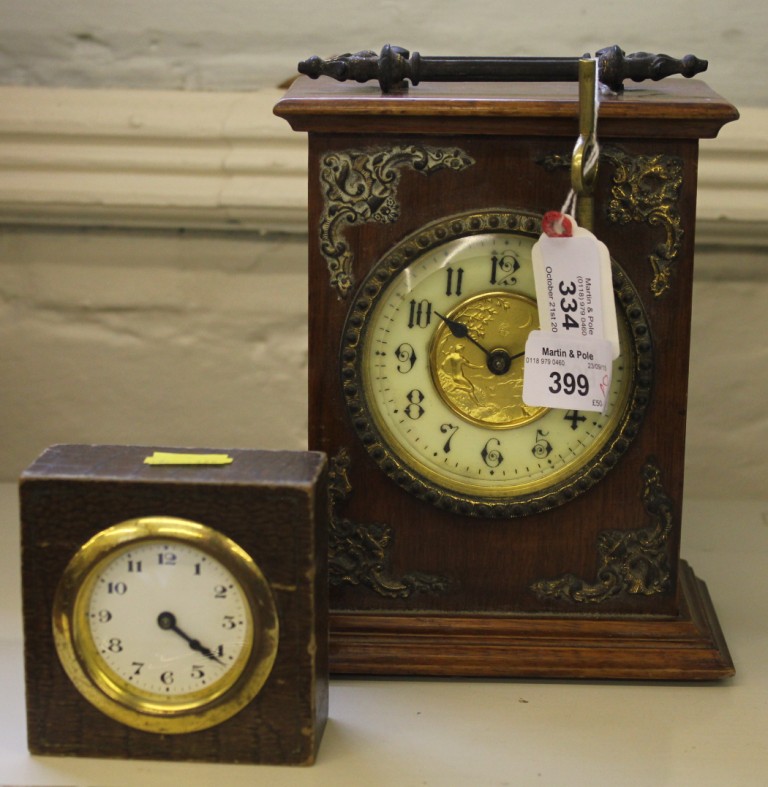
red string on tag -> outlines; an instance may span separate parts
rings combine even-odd
[[[573,233],[573,227],[571,219],[560,211],[548,211],[542,218],[542,231],[549,237],[557,238],[558,237],[572,237]]]

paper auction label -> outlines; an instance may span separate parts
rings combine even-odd
[[[606,339],[611,342],[614,359],[619,353],[618,334],[612,284],[610,256],[606,247],[585,229],[576,226],[573,237],[549,237],[543,234],[532,250],[532,260],[541,329],[559,335],[587,338]]]
[[[526,343],[523,394],[523,402],[529,406],[548,407],[603,412],[606,406],[608,393],[610,389],[612,368],[612,348],[609,340],[565,336],[547,331],[536,330],[530,332]]]

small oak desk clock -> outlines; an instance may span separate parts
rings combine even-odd
[[[309,137],[309,446],[330,456],[331,670],[354,673],[675,679],[715,679],[733,674],[732,664],[704,584],[679,560],[698,143],[738,116],[735,108],[699,81],[678,78],[622,89],[623,80],[679,73],[689,76],[707,67],[703,61],[642,55],[625,57],[618,47],[600,52],[599,72],[614,89],[599,104],[600,159],[592,195],[595,234],[610,249],[621,348],[605,413],[525,407],[521,398],[523,349],[528,332],[539,325],[530,258],[544,212],[560,209],[568,193],[580,118],[577,60],[428,58],[389,46],[381,52],[310,60],[274,111]]]
[[[140,447],[63,445],[50,448],[21,476],[22,558],[29,749],[44,754],[308,765],[313,762],[327,715],[327,504],[324,496],[325,458],[317,453],[241,451],[222,453],[162,452]]]

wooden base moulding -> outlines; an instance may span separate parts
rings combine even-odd
[[[332,614],[330,655],[332,673],[443,676],[547,678],[678,680],[716,680],[733,676],[734,667],[706,587],[684,560],[680,565],[681,612],[677,618],[611,618],[542,616],[480,617],[340,613]]]
[[[534,239],[544,213],[560,205],[567,191],[579,116],[578,88],[572,83],[424,84],[382,97],[375,88],[321,79],[297,79],[274,110],[309,140],[309,447],[329,456],[331,667],[335,673],[499,677],[677,680],[712,680],[734,673],[706,588],[680,559],[699,139],[711,138],[739,116],[735,107],[697,80],[674,80],[636,88],[600,101],[601,162],[594,188],[594,233],[610,249],[618,315],[625,328],[632,376],[616,430],[588,457],[539,421],[546,454],[537,456],[538,436],[468,418],[470,411],[443,407],[434,351],[438,328],[411,318],[405,302],[452,314],[475,296],[451,283],[426,291],[404,284],[409,266],[438,265],[438,253],[458,264],[452,243],[503,234]],[[510,479],[509,488],[487,496],[451,478],[451,465],[471,477],[490,479],[506,456],[507,463],[494,479]],[[526,298],[519,281],[497,282],[495,267],[479,268],[472,293],[485,298],[501,285]],[[462,449],[454,454],[439,438],[460,419],[488,430],[481,436],[462,431]],[[533,467],[547,473],[555,461],[563,461],[563,474],[532,490],[523,481]],[[412,365],[404,370],[381,359],[400,346],[412,349]],[[498,447],[498,465],[487,464],[490,445]],[[377,334],[387,312],[393,332]],[[419,361],[423,379],[407,376]],[[447,376],[461,389],[463,372]],[[468,399],[480,406],[479,385]],[[491,252],[483,266],[499,264]],[[371,351],[373,335],[382,345]]]

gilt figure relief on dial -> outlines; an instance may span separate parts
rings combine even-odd
[[[539,234],[535,217],[509,212],[488,212],[478,216],[444,220],[400,243],[373,267],[348,318],[342,350],[345,396],[356,428],[371,454],[395,479],[429,501],[468,513],[515,515],[519,504],[551,507],[580,491],[575,483],[607,455],[626,445],[625,425],[633,396],[638,349],[624,317],[621,332],[621,354],[615,361],[607,407],[603,413],[529,406],[522,399],[525,342],[530,331],[539,327],[530,251]],[[619,282],[625,283],[616,265]]]

